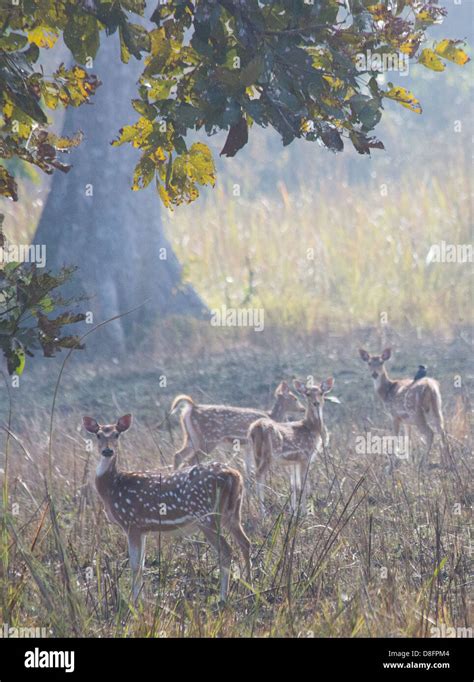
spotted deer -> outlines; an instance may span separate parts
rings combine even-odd
[[[399,436],[401,426],[414,425],[427,440],[427,456],[429,456],[433,442],[434,432],[428,421],[433,422],[437,431],[444,440],[445,436],[441,394],[438,382],[434,379],[426,377],[419,378],[391,379],[385,367],[385,362],[391,358],[391,348],[386,348],[381,355],[371,355],[364,349],[359,350],[360,357],[367,365],[373,380],[375,393],[382,401],[391,415],[395,436]]]
[[[248,437],[252,447],[256,468],[257,491],[261,516],[265,514],[264,497],[264,486],[266,475],[273,464],[289,468],[291,489],[291,509],[296,512],[301,497],[301,510],[305,512],[306,502],[307,479],[310,465],[317,453],[321,451],[326,434],[323,417],[323,408],[326,395],[333,389],[334,381],[332,377],[318,385],[307,387],[302,381],[294,380],[293,385],[297,392],[304,397],[306,404],[305,414],[302,420],[288,423],[278,423],[269,417],[257,419],[249,428]]]
[[[243,492],[243,482],[241,474],[236,470],[221,463],[192,466],[170,474],[157,471],[126,472],[118,469],[116,448],[119,436],[130,428],[132,417],[128,413],[112,425],[101,425],[92,417],[83,416],[83,425],[88,432],[96,435],[100,457],[96,472],[95,484],[110,522],[118,524],[127,536],[132,579],[133,600],[137,600],[142,584],[146,534],[150,532],[166,533],[180,531],[191,532],[198,529],[202,531],[207,541],[218,553],[221,574],[220,595],[223,602],[227,597],[232,554],[230,546],[220,532],[225,527],[236,542],[244,558],[247,576],[250,581],[250,542],[241,525],[241,511]]]
[[[171,408],[171,414],[177,409],[180,403],[186,403],[181,415],[181,423],[184,439],[181,449],[176,452],[174,458],[174,465],[175,469],[198,460],[196,455],[200,452],[210,454],[220,442],[232,441],[247,442],[247,434],[249,427],[256,419],[269,416],[272,420],[279,421],[283,420],[288,412],[303,412],[304,408],[298,399],[291,391],[287,382],[282,380],[274,394],[275,400],[270,413],[255,409],[222,405],[198,404],[190,397],[186,395],[178,395],[173,401]]]

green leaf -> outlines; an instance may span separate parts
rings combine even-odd
[[[130,54],[134,56],[138,59],[141,59],[141,53],[144,52],[149,51],[151,45],[150,36],[145,28],[141,25],[124,22],[121,27],[120,37],[125,49],[124,52],[125,58],[123,61],[127,62]]]
[[[18,188],[17,184],[15,180],[6,169],[3,165],[0,165],[0,195],[11,199],[14,201],[18,201]]]
[[[155,119],[158,113],[156,107],[143,100],[139,99],[132,99],[132,105],[137,112],[144,116],[151,121]]]
[[[23,372],[25,367],[26,358],[25,353],[22,349],[16,348],[18,349],[10,350],[7,354],[7,369],[10,375],[15,373],[20,376]]]
[[[92,15],[87,14],[71,13],[63,34],[64,40],[67,46],[71,51],[75,59],[81,64],[85,64],[88,58],[95,58],[100,44],[99,29],[97,21]]]
[[[12,51],[16,51],[21,49],[29,42],[26,36],[21,34],[15,33],[10,33],[7,35],[0,36],[0,48],[8,52]]]
[[[156,169],[155,164],[149,156],[143,156],[142,158],[136,166],[134,171],[132,188],[134,191],[145,188],[151,181],[154,178]]]
[[[262,56],[258,55],[253,59],[241,70],[239,78],[239,82],[243,87],[247,87],[256,83],[259,77],[262,73],[264,69],[264,61]]]
[[[359,94],[351,97],[349,101],[351,108],[361,123],[365,131],[372,130],[380,120],[382,115],[380,99]]]

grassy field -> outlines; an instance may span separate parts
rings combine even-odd
[[[265,331],[219,328],[179,318],[160,321],[133,357],[96,359],[87,349],[68,363],[58,385],[61,358],[32,362],[17,389],[7,380],[0,394],[0,444],[3,491],[1,531],[1,621],[12,626],[43,627],[54,636],[301,636],[431,636],[438,625],[472,628],[472,514],[472,385],[471,268],[466,263],[426,263],[433,243],[469,244],[471,219],[468,148],[452,137],[443,157],[433,143],[427,164],[420,153],[416,167],[400,155],[397,175],[390,171],[390,156],[364,171],[364,182],[343,169],[325,174],[328,160],[309,182],[306,163],[291,162],[292,182],[280,179],[268,194],[252,186],[252,175],[236,166],[242,195],[234,200],[229,176],[207,198],[166,218],[167,232],[189,279],[209,305],[265,310]],[[92,482],[98,454],[87,450],[81,423],[83,413],[108,422],[129,411],[134,415],[133,429],[122,438],[121,467],[131,469],[169,467],[181,438],[177,418],[166,418],[172,397],[185,391],[198,400],[268,408],[279,379],[312,375],[322,380],[332,374],[341,405],[328,404],[325,412],[331,438],[328,450],[312,467],[308,514],[295,519],[288,512],[289,481],[276,470],[269,479],[270,512],[259,522],[253,483],[246,488],[243,523],[253,543],[253,585],[240,579],[237,555],[229,602],[218,609],[218,562],[201,538],[149,536],[145,572],[146,598],[135,611],[130,605],[130,575],[124,534],[106,520]],[[389,475],[386,456],[357,451],[358,436],[389,434],[389,421],[373,394],[370,378],[356,351],[361,345],[375,353],[389,344],[395,353],[389,369],[394,376],[412,376],[421,362],[440,381],[451,454],[446,468],[440,467],[441,449],[437,440],[429,469],[416,467],[424,444],[412,433],[412,457]],[[32,235],[45,196],[32,190],[33,208],[7,211],[8,228],[20,241]],[[241,467],[241,460],[223,448],[212,456]]]
[[[266,323],[306,332],[315,328],[346,332],[358,326],[377,325],[383,313],[392,326],[437,330],[445,334],[454,327],[468,323],[473,273],[465,263],[428,263],[428,255],[432,246],[440,243],[469,244],[472,218],[471,193],[466,160],[461,156],[439,169],[430,168],[430,174],[410,172],[397,179],[379,172],[370,182],[350,182],[343,172],[316,183],[317,193],[308,187],[301,171],[295,168],[297,191],[290,191],[282,181],[278,183],[276,194],[255,197],[244,184],[240,198],[232,198],[232,185],[219,188],[204,202],[169,217],[168,231],[177,254],[185,265],[185,274],[211,306],[260,307],[265,310]]]
[[[188,348],[178,360],[172,346],[160,343],[161,352],[122,366],[113,362],[89,366],[73,361],[67,366],[57,392],[51,446],[49,441],[50,411],[59,365],[41,366],[23,380],[21,389],[11,389],[11,437],[3,433],[4,468],[8,469],[3,492],[8,514],[3,517],[2,552],[2,621],[13,626],[44,627],[56,636],[317,636],[432,636],[432,626],[470,627],[470,513],[472,498],[468,483],[472,468],[469,392],[473,378],[469,371],[470,350],[462,332],[448,342],[430,334],[398,336],[392,328],[383,329],[384,340],[397,350],[391,368],[394,375],[410,375],[421,361],[441,380],[452,458],[449,468],[440,468],[440,443],[433,449],[432,467],[419,471],[416,462],[424,444],[412,434],[413,457],[389,475],[386,456],[357,452],[357,435],[388,433],[388,421],[373,394],[370,379],[357,355],[359,344],[378,349],[381,334],[367,329],[346,336],[307,334],[288,342],[287,336],[269,331],[256,343],[249,334],[212,330],[213,346],[204,342],[210,330],[202,328],[202,347]],[[312,374],[320,378],[333,374],[341,405],[327,404],[326,417],[332,440],[327,452],[312,467],[308,514],[297,519],[288,512],[289,481],[276,470],[269,479],[270,512],[260,523],[252,483],[247,488],[242,521],[253,543],[253,585],[240,580],[238,554],[228,605],[218,609],[218,572],[216,558],[199,536],[166,538],[149,535],[145,575],[145,599],[137,609],[130,608],[130,576],[124,535],[107,521],[91,482],[98,453],[87,451],[80,420],[83,412],[108,421],[130,410],[135,416],[132,430],[123,437],[120,461],[123,468],[140,469],[169,465],[181,439],[177,418],[165,419],[172,396],[187,391],[200,400],[219,400],[268,408],[272,390],[280,378]],[[241,467],[241,460],[224,449],[213,456]],[[3,394],[3,421],[8,422],[8,402]],[[160,387],[159,376],[167,377],[167,386]],[[453,379],[462,375],[461,388]]]

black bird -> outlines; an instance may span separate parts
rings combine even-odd
[[[414,377],[413,381],[415,382],[423,378],[427,375],[427,367],[424,365],[419,365],[418,369]]]

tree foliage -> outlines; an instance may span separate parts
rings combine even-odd
[[[427,39],[428,28],[443,21],[447,11],[435,0],[350,0],[183,0],[153,1],[153,8],[143,0],[1,0],[0,11],[0,158],[10,162],[0,166],[0,195],[16,201],[19,193],[14,171],[18,161],[34,165],[46,173],[70,171],[63,155],[82,142],[81,130],[69,137],[53,134],[47,112],[62,107],[75,107],[91,103],[100,81],[93,71],[93,61],[106,35],[119,40],[121,61],[144,60],[133,104],[138,119],[111,133],[114,147],[128,143],[142,152],[133,174],[132,189],[138,190],[154,182],[164,206],[171,207],[196,199],[201,185],[215,185],[215,166],[209,146],[195,139],[198,132],[208,136],[227,131],[221,154],[232,158],[248,141],[252,125],[275,128],[286,146],[297,138],[318,142],[333,152],[342,151],[348,142],[361,154],[369,154],[373,148],[383,149],[383,143],[373,134],[388,99],[418,114],[423,110],[416,96],[399,85],[383,84],[377,67],[367,58],[361,67],[361,58],[370,54],[404,57],[434,71],[443,71],[447,61],[462,65],[469,61],[460,41],[446,38],[437,43]],[[51,318],[57,307],[69,304],[56,291],[73,273],[68,268],[55,275],[24,264],[10,262],[0,270],[0,344],[10,373],[22,373],[26,356],[39,347],[47,357],[63,347],[80,347],[77,336],[61,336],[62,327],[83,320],[83,316],[66,312]],[[53,48],[61,37],[77,63],[46,73],[40,61],[41,51]],[[0,224],[0,247],[4,239]]]
[[[0,349],[4,356],[9,373],[22,374],[27,356],[33,357],[33,350],[42,349],[44,357],[51,357],[63,348],[82,348],[78,337],[73,335],[62,335],[62,327],[85,320],[85,314],[66,311],[51,317],[47,317],[59,307],[69,306],[72,302],[63,298],[57,291],[72,275],[74,267],[64,268],[56,275],[48,271],[41,272],[34,263],[30,264],[7,261],[0,271]],[[8,245],[1,231],[3,216],[0,215],[0,248],[2,253],[8,253]]]
[[[139,116],[136,122],[123,126],[113,144],[131,144],[143,153],[133,175],[132,189],[140,189],[154,181],[163,203],[169,207],[196,199],[199,185],[215,183],[215,170],[211,152],[203,142],[189,144],[190,132],[201,131],[208,135],[228,131],[222,154],[233,157],[248,141],[251,125],[275,128],[286,146],[296,138],[319,142],[332,151],[341,151],[349,141],[361,155],[384,146],[372,133],[382,117],[385,100],[392,100],[419,114],[423,109],[414,94],[397,85],[383,86],[372,63],[361,69],[358,58],[369,53],[401,55],[434,71],[444,70],[446,61],[462,64],[469,60],[459,41],[444,38],[439,44],[428,40],[427,29],[443,20],[447,10],[435,0],[354,0],[345,3],[338,0],[172,0],[156,3],[149,22],[144,19],[146,0],[67,0],[57,1],[9,0],[10,6],[0,12],[3,34],[0,39],[0,103],[3,113],[0,125],[0,158],[18,156],[48,172],[69,169],[57,156],[80,142],[80,135],[67,139],[50,134],[45,109],[87,103],[100,82],[87,68],[98,51],[102,34],[119,36],[121,60],[143,59],[144,64],[133,105]],[[52,47],[61,35],[78,64],[67,70],[63,64],[50,76],[35,68],[40,49]],[[0,192],[16,200],[17,190],[15,180],[4,167],[0,172]]]

